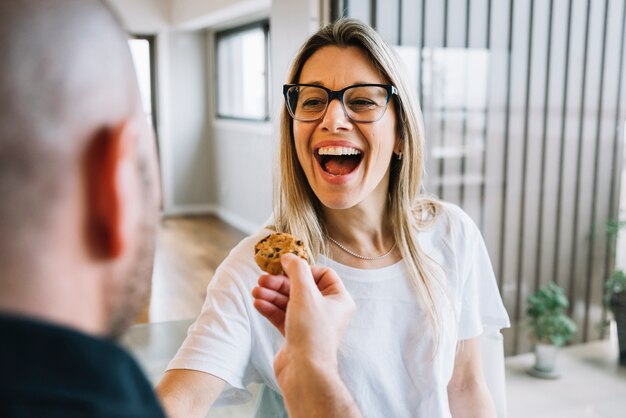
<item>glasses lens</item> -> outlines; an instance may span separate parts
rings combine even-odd
[[[287,102],[288,108],[291,114],[295,119],[303,121],[311,121],[316,120],[322,117],[326,109],[328,101],[328,94],[323,88],[308,86],[293,86],[287,92]]]
[[[386,109],[388,102],[388,92],[386,88],[378,86],[357,86],[349,88],[345,91],[343,100],[346,111],[351,119],[358,122],[369,122],[378,121],[383,115]]]

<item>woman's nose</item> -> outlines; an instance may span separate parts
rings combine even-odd
[[[351,121],[345,112],[340,100],[336,99],[335,100],[331,100],[329,104],[325,114],[322,120],[321,125],[322,129],[326,129],[332,132],[333,131],[344,129],[350,129],[352,125]]]

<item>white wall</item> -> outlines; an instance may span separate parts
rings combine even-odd
[[[223,25],[226,22],[235,21],[260,14],[267,13],[272,2],[272,0],[174,0],[172,4],[172,11],[171,15],[173,24],[178,27],[191,28],[206,28]]]
[[[321,26],[319,13],[321,0],[274,0],[272,4],[270,22],[271,39],[272,87],[273,95],[271,95],[273,101],[272,108],[277,110],[283,106],[282,90],[281,86],[285,83],[289,67],[293,58],[304,41]]]
[[[168,29],[171,25],[171,7],[170,0],[106,0],[119,16],[127,30],[134,33],[145,34],[151,34]]]
[[[272,167],[274,155],[270,125],[266,123],[253,123],[247,124],[240,122],[218,121],[213,125],[212,134],[212,150],[210,163],[212,170],[213,185],[217,193],[214,205],[215,212],[229,223],[245,232],[251,233],[260,227],[271,216],[272,206]]]
[[[207,58],[206,36],[204,31],[178,31],[169,33],[168,61],[169,69],[169,105],[170,125],[166,143],[162,152],[170,154],[172,158],[169,164],[169,174],[174,187],[170,191],[171,197],[169,211],[184,212],[186,208],[209,204],[211,200],[211,192],[209,184],[209,157],[210,153],[207,117],[209,110],[207,106]]]

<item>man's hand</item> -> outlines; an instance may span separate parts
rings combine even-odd
[[[283,393],[288,414],[292,417],[357,418],[361,416],[352,397],[339,376],[337,360],[337,352],[341,338],[355,310],[354,302],[336,273],[330,268],[311,267],[303,260],[291,254],[284,254],[280,261],[287,276],[262,275],[259,279],[259,287],[253,289],[254,307],[273,324],[285,337],[285,343],[275,358],[274,368],[278,383]]]
[[[336,368],[337,352],[340,340],[355,310],[355,304],[337,274],[331,268],[310,267],[306,262],[292,254],[286,254],[281,258],[281,263],[287,276],[262,275],[259,279],[259,286],[253,290],[255,308],[273,324],[286,337],[286,346],[282,349],[288,353],[279,353],[274,367],[278,378],[284,366],[285,354],[303,361],[315,363],[319,366],[328,366]]]

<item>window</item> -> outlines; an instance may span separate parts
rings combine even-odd
[[[227,118],[253,120],[268,120],[268,38],[269,26],[267,21],[252,24],[216,33],[216,40],[217,104],[217,116],[221,118]]]
[[[156,102],[155,93],[155,78],[154,71],[155,65],[154,58],[154,36],[147,36],[133,35],[129,40],[129,44],[137,75],[143,108],[148,118],[148,122],[154,127],[155,133],[157,128],[155,106]]]

